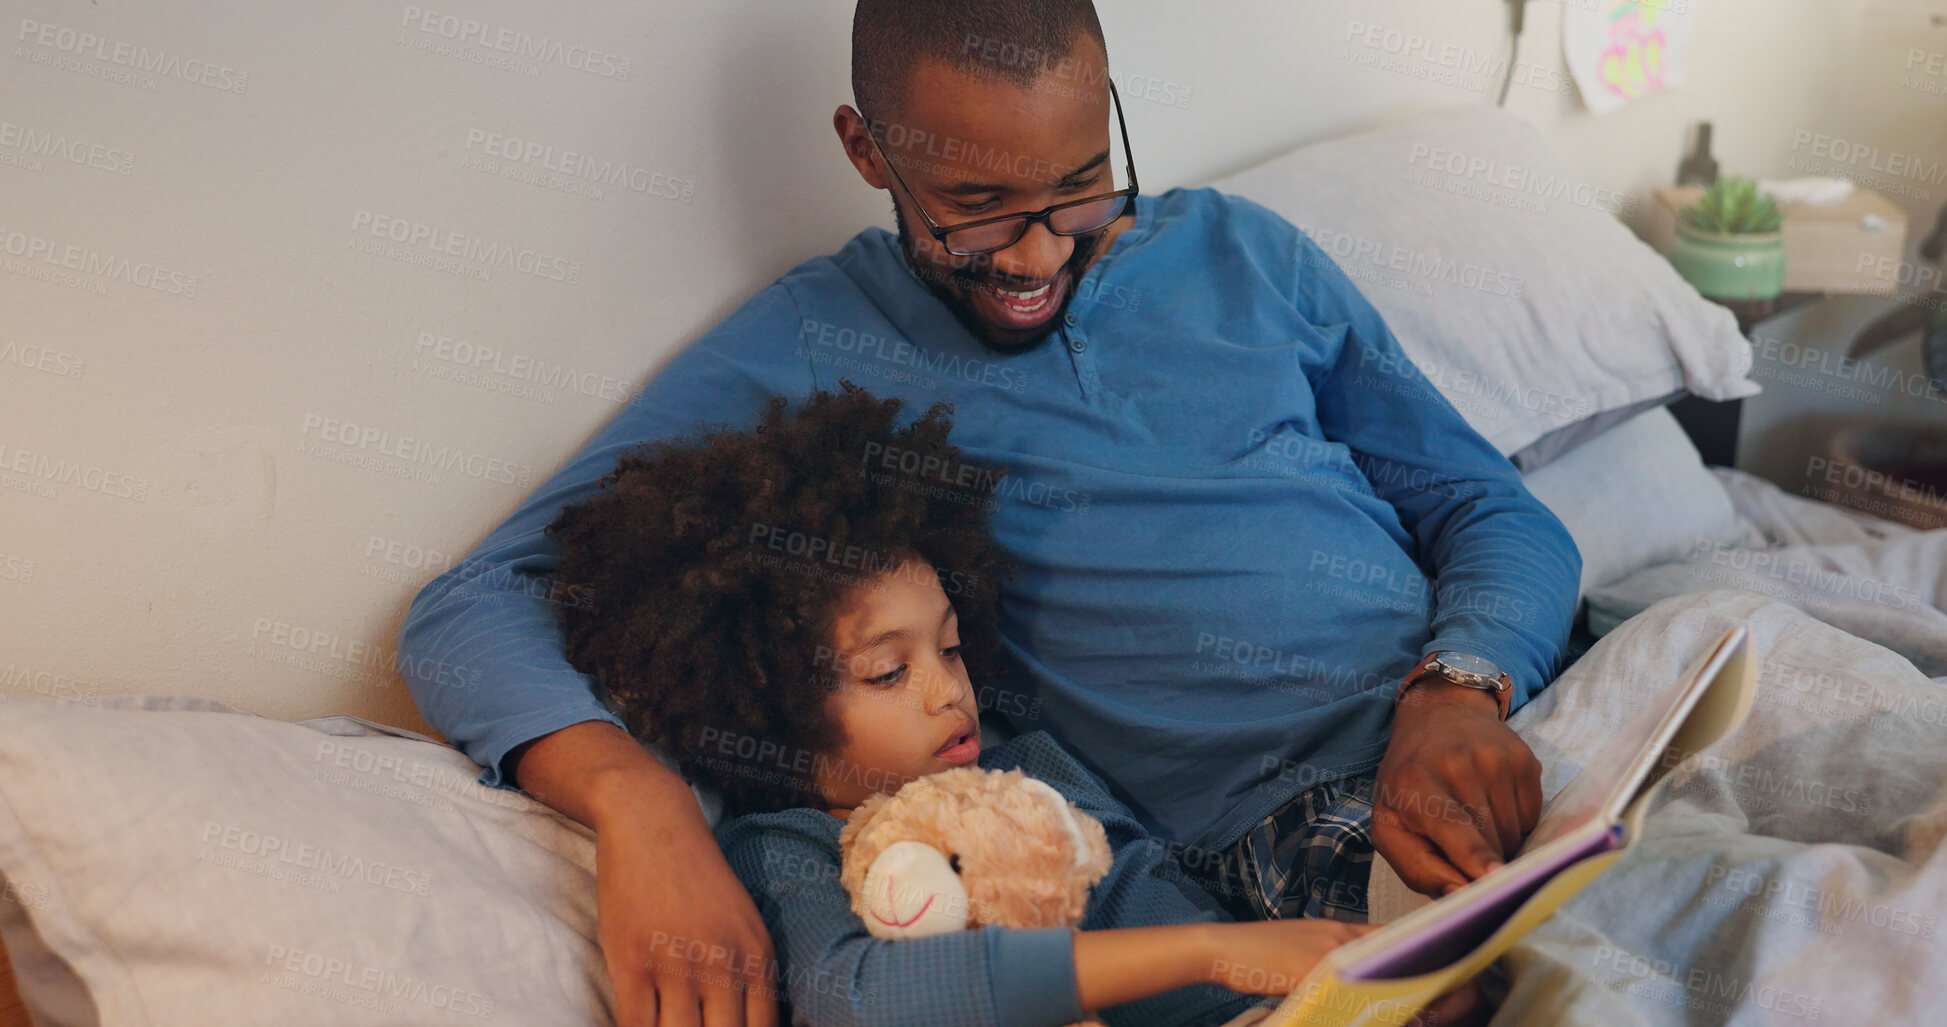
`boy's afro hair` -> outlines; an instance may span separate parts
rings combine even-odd
[[[648,444],[623,457],[592,499],[568,506],[546,530],[562,549],[555,587],[583,600],[557,605],[569,661],[593,678],[634,737],[663,746],[690,778],[715,788],[741,813],[823,804],[810,769],[846,742],[826,703],[841,681],[831,633],[835,612],[846,593],[916,559],[938,577],[958,615],[963,658],[975,683],[990,677],[998,645],[997,606],[1000,578],[1011,573],[1008,555],[991,538],[988,519],[1000,470],[966,463],[948,439],[951,406],[941,401],[907,427],[896,426],[902,400],[879,399],[847,380],[838,395],[820,390],[792,417],[784,397],[772,398],[756,431],[708,429],[694,439]]]

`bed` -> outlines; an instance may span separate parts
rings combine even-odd
[[[1307,146],[1214,184],[1274,208],[1330,252],[1388,319],[1417,368],[1401,380],[1438,391],[1520,468],[1532,491],[1562,518],[1583,552],[1582,606],[1562,676],[1512,721],[1542,759],[1549,794],[1571,778],[1605,736],[1728,622],[1748,621],[1764,655],[1760,702],[1748,726],[1674,781],[1644,844],[1507,957],[1508,989],[1495,1023],[1900,1022],[1937,1002],[1926,974],[1947,904],[1934,854],[1947,822],[1947,531],[1924,532],[1801,497],[1700,456],[1725,444],[1669,412],[1674,400],[1729,404],[1753,394],[1750,350],[1729,313],[1700,299],[1614,218],[1622,199],[1574,185],[1525,124],[1491,107],[1444,110],[1359,136]],[[283,724],[213,700],[162,696],[0,697],[0,934],[38,1027],[330,1022],[607,1024],[610,992],[594,933],[592,837],[584,827],[516,793],[479,787],[472,761],[440,740],[346,716]],[[1469,176],[1480,161],[1524,171],[1511,204]],[[5,978],[0,1027],[30,1023]]]
[[[1718,470],[1766,545],[1749,549],[1715,546],[1643,569],[1590,594],[1588,623],[1601,635],[1549,689],[1510,720],[1544,764],[1544,795],[1561,789],[1643,705],[1646,688],[1665,686],[1697,651],[1734,622],[1748,624],[1761,657],[1758,698],[1747,723],[1725,741],[1678,767],[1646,824],[1644,841],[1511,951],[1502,965],[1508,988],[1494,1023],[1636,1024],[1814,1022],[1936,1022],[1925,1010],[1939,1008],[1937,938],[1947,925],[1947,855],[1938,846],[1947,829],[1947,614],[1947,530],[1922,531],[1798,497],[1739,472]]]

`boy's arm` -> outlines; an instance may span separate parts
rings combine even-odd
[[[1050,785],[1101,824],[1114,858],[1108,873],[1094,885],[1075,948],[1078,985],[1084,1007],[1110,1025],[1224,1023],[1250,1007],[1254,1000],[1217,984],[1246,968],[1223,941],[1232,925],[1230,914],[1183,872],[1183,863],[1222,856],[1164,840],[1150,833],[1108,790],[1105,782],[1042,730],[1011,739],[1003,761]]]
[[[1216,963],[1208,937],[1194,925],[1179,925],[1074,932],[1073,953],[1080,1006],[1090,1014],[1149,998],[1159,993],[1210,981],[1208,969]],[[1180,1018],[1166,1022],[1183,1023]]]
[[[869,935],[840,883],[836,828],[815,811],[802,810],[742,819],[727,826],[721,834],[725,856],[754,899],[776,946],[778,965],[768,969],[768,978],[789,1002],[794,1020],[834,1027],[925,1024],[943,1027],[1059,1027],[1084,1018],[1077,996],[1072,932],[1066,928],[1015,930],[990,927],[912,939],[884,940]]]
[[[1144,849],[1117,861],[1122,872],[1098,883],[1083,930],[984,928],[911,939],[878,939],[865,929],[840,881],[835,827],[811,810],[746,818],[725,828],[724,849],[730,863],[749,888],[777,946],[780,968],[769,972],[790,1002],[795,1021],[842,1027],[888,1024],[1055,1027],[1095,1015],[1112,1027],[1213,1025],[1229,1021],[1258,1001],[1240,991],[1277,994],[1294,987],[1326,952],[1367,928],[1316,919],[1242,924],[1214,921],[1208,896],[1155,874],[1154,850]]]

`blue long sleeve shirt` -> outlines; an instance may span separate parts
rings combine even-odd
[[[839,880],[842,857],[837,838],[844,822],[821,810],[801,808],[728,819],[717,830],[727,860],[751,894],[772,937],[794,1022],[833,1027],[925,1024],[940,1027],[1058,1027],[1083,1020],[1069,928],[1023,929],[987,927],[918,939],[880,940],[870,935]],[[986,769],[1018,769],[1045,782],[1103,824],[1114,858],[1108,873],[1091,888],[1080,929],[1095,930],[1232,919],[1202,889],[1185,879],[1169,845],[1149,834],[1107,790],[1044,731],[1033,731],[982,753],[977,764]],[[1227,1022],[1259,1000],[1212,984],[1179,989],[1100,1011],[1107,1027],[1183,1027]]]
[[[1203,188],[1138,197],[1134,219],[1075,286],[1075,298],[1053,338],[1007,357],[987,351],[920,282],[886,229],[863,230],[837,253],[796,266],[671,360],[640,393],[461,563],[426,585],[402,629],[400,664],[424,717],[483,766],[482,783],[504,785],[502,761],[517,744],[584,720],[617,720],[564,657],[551,603],[577,600],[550,587],[558,550],[542,531],[564,505],[589,498],[622,454],[638,444],[693,433],[701,423],[753,426],[772,393],[802,398],[845,377],[916,412],[941,399],[954,403],[954,440],[969,458],[1005,469],[995,488],[994,534],[1019,560],[1019,575],[1001,591],[1004,681],[975,683],[984,705],[1022,733],[1044,728],[1110,785],[1143,825],[1175,841],[1218,848],[1304,789],[1376,767],[1387,741],[1396,682],[1428,651],[1458,648],[1491,659],[1513,678],[1516,707],[1553,678],[1570,629],[1581,559],[1561,522],[1527,491],[1514,466],[1479,435],[1411,363],[1382,319],[1325,252],[1281,217],[1250,201]],[[914,487],[948,485],[883,453],[867,472],[909,476]],[[456,666],[468,675],[432,675],[422,669]]]

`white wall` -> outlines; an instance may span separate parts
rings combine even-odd
[[[1947,422],[1947,407],[1923,392],[1925,375],[1916,335],[1871,355],[1856,374],[1839,370],[1856,334],[1902,302],[1915,299],[1936,306],[1947,301],[1934,267],[1920,262],[1913,252],[1947,200],[1947,28],[1934,23],[1934,16],[1947,16],[1947,4],[1932,0],[1871,0],[1850,23],[1845,71],[1832,82],[1834,101],[1821,117],[1806,119],[1779,173],[1840,175],[1882,192],[1905,210],[1909,220],[1908,261],[1898,268],[1872,268],[1893,276],[1891,297],[1841,297],[1788,314],[1757,329],[1754,375],[1766,392],[1745,402],[1738,465],[1793,491],[1818,493],[1828,486],[1812,472],[1811,456],[1826,457],[1832,434],[1848,425],[1888,421]],[[1904,387],[1874,387],[1861,382],[1887,381],[1889,376]]]
[[[267,4],[237,0],[115,7],[15,0],[0,32],[0,252],[0,287],[0,688],[41,693],[204,693],[287,719],[342,712],[423,728],[389,662],[403,612],[418,586],[467,549],[615,411],[631,386],[775,275],[891,214],[841,158],[829,121],[848,91],[849,3],[754,0],[484,4]],[[1100,0],[1146,189],[1203,182],[1299,144],[1434,106],[1489,102],[1491,74],[1468,89],[1361,62],[1391,55],[1361,42],[1354,21],[1416,35],[1479,64],[1500,59],[1506,6],[1499,0],[1235,0],[1189,7],[1173,0]],[[1713,117],[1725,170],[1780,174],[1801,129],[1856,130],[1893,149],[1937,143],[1937,122],[1857,120],[1844,101],[1854,80],[1859,0],[1700,0],[1688,87],[1598,120],[1569,95],[1518,84],[1509,105],[1535,122],[1590,184],[1639,193],[1672,177],[1687,123]],[[522,181],[479,166],[489,136],[514,138],[623,172],[593,196]],[[1561,80],[1560,5],[1533,0],[1523,50],[1541,84]],[[443,14],[481,22],[479,37],[566,44],[537,62],[439,34]],[[500,247],[524,266],[494,266],[478,252],[454,273],[416,263],[445,246]],[[462,347],[502,354],[476,383],[453,380]],[[574,370],[577,389],[522,377],[535,362]],[[83,163],[29,152],[29,136],[57,136]],[[385,218],[432,237],[390,245]],[[359,447],[319,438],[326,429],[373,434]],[[461,465],[427,473],[444,451]]]

